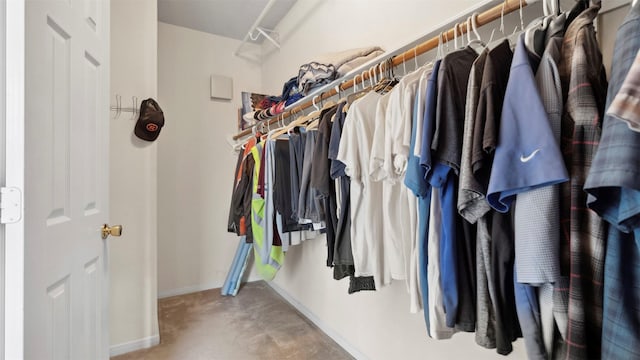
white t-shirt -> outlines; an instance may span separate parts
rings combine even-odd
[[[432,73],[432,69],[428,67],[428,70],[423,71],[420,78],[419,83],[419,89],[420,89],[418,102],[417,115],[418,116],[416,124],[416,137],[414,147],[411,151],[413,151],[414,156],[420,157],[421,154],[423,125],[425,106],[425,99],[426,91],[428,80]]]
[[[415,308],[418,311],[423,308],[420,284],[420,264],[419,260],[421,236],[418,231],[421,221],[427,220],[419,217],[418,209],[419,205],[419,199],[409,190],[408,192],[409,198],[413,201],[410,206],[411,220],[416,222],[412,226],[413,232],[411,235],[413,242],[411,253],[411,262],[410,267],[411,271],[409,274],[410,288],[409,290],[412,297],[417,295],[414,294],[417,288],[418,294],[419,307]],[[417,125],[422,123],[424,111],[424,97],[426,90],[428,74],[430,74],[431,70],[424,70],[421,75],[414,93],[414,105],[416,120],[416,141],[418,128]],[[412,306],[411,311],[413,312],[414,308]],[[409,149],[410,153],[414,150]],[[428,309],[423,310],[428,312]],[[412,305],[414,300],[412,299]]]
[[[395,123],[395,141],[392,147],[393,162],[394,171],[401,186],[406,203],[406,213],[402,215],[404,224],[402,237],[405,251],[405,265],[407,290],[410,296],[410,312],[416,313],[423,308],[419,277],[419,247],[418,224],[418,200],[411,190],[404,185],[404,177],[406,173],[410,148],[411,135],[416,96],[422,71],[420,71],[411,77],[407,76],[407,84],[403,91],[401,109],[401,116]]]
[[[411,119],[415,90],[420,74],[415,72],[406,76],[391,90],[383,121],[379,126],[384,126],[384,162],[383,166],[386,176],[383,180],[383,201],[385,240],[385,258],[390,270],[392,279],[405,280],[410,299],[410,312],[417,312],[420,308],[420,291],[418,286],[417,265],[417,259],[413,262],[412,255],[417,229],[417,202],[414,196],[404,185],[404,175],[406,168],[406,162],[400,169],[395,166],[395,151],[404,141],[404,132],[406,128],[411,129]]]
[[[350,208],[351,226],[350,230],[355,271],[355,276],[374,276],[376,287],[380,287],[391,282],[388,274],[384,273],[383,232],[382,224],[383,220],[381,204],[382,200],[382,183],[370,181],[368,165],[371,157],[371,152],[374,135],[377,103],[382,96],[375,92],[370,92],[352,103],[346,116],[344,127],[342,133],[337,159],[345,164],[345,172],[351,179],[351,204]]]

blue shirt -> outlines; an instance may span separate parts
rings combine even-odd
[[[456,199],[457,187],[455,183],[456,177],[450,166],[440,163],[436,163],[433,169],[430,179],[431,186],[442,189],[439,193],[440,197],[441,205],[442,220],[440,234],[440,261],[441,283],[443,294],[443,301],[446,317],[446,326],[454,328],[456,323],[458,308],[458,289],[457,244],[458,238],[456,223],[457,212]]]
[[[430,329],[428,285],[428,238],[431,194],[431,188],[429,184],[425,179],[425,170],[420,164],[420,158],[410,151],[404,182],[405,186],[413,192],[418,198],[418,219],[419,223],[418,230],[419,242],[418,246],[419,258],[419,279],[423,308],[423,312],[428,334]],[[413,121],[411,137],[410,148],[413,149],[415,144],[416,138],[417,111],[420,88],[416,94],[416,99],[413,111]]]
[[[569,179],[561,152],[549,123],[548,116],[537,88],[536,81],[522,35],[518,41],[512,63],[501,116],[498,145],[497,145],[488,189],[487,200],[495,210],[506,213],[517,194],[537,188],[565,182]]]
[[[432,164],[432,159],[431,146],[435,128],[435,121],[437,97],[437,82],[439,69],[441,60],[437,60],[428,81],[425,99],[425,109],[423,121],[423,126],[422,139],[420,155],[420,164],[425,168],[425,179],[428,179]]]

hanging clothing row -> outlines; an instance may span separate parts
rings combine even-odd
[[[639,83],[638,70],[629,70],[640,49],[640,5],[635,4],[618,33],[609,86],[607,82],[593,23],[601,4],[580,1],[570,12],[549,14],[531,26],[512,43],[506,39],[491,48],[473,42],[397,79],[390,68],[378,83],[274,130],[251,137],[238,157],[228,229],[253,242],[257,270],[268,281],[275,277],[289,247],[326,233],[327,260],[336,280],[350,277],[349,292],[380,289],[395,280],[405,282],[411,312],[423,311],[428,336],[437,339],[451,338],[456,332],[475,332],[476,343],[506,355],[512,351],[512,341],[523,336],[529,358],[640,358],[640,229],[640,162],[638,158],[640,135],[632,130],[638,119],[638,95],[627,84]]]

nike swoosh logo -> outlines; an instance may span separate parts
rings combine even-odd
[[[522,155],[521,154],[520,160],[522,163],[526,163],[533,159],[541,149],[536,149],[536,150],[532,152],[529,156],[525,157]]]

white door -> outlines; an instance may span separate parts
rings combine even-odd
[[[109,0],[26,0],[25,52],[25,230],[24,359],[108,359],[108,271],[107,244],[101,237],[100,226],[108,222],[109,66]]]

